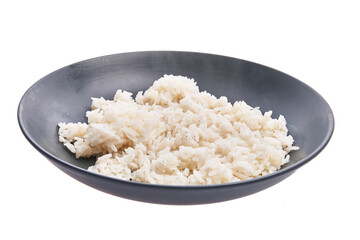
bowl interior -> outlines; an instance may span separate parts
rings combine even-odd
[[[165,74],[182,75],[195,79],[199,86],[200,90],[204,90],[218,97],[225,96],[232,102],[242,100],[254,107],[258,106],[262,112],[273,109],[273,117],[277,117],[281,114],[286,117],[289,133],[295,138],[295,145],[299,146],[300,150],[291,152],[291,161],[282,168],[288,168],[318,151],[331,134],[333,126],[333,119],[331,109],[323,98],[308,86],[288,75],[273,69],[257,64],[233,58],[207,54],[183,52],[139,52],[119,54],[96,58],[73,64],[58,70],[46,76],[31,87],[24,96],[19,106],[19,121],[25,134],[31,142],[52,155],[75,166],[85,169],[94,163],[96,159],[77,159],[58,142],[57,127],[58,122],[86,122],[85,112],[90,109],[91,97],[103,97],[107,99],[112,99],[117,89],[121,89],[135,93],[145,90],[154,82]]]

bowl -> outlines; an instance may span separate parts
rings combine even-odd
[[[202,53],[169,51],[150,51],[118,54],[94,58],[76,63],[57,70],[42,78],[29,88],[20,101],[18,109],[18,121],[23,134],[32,145],[53,164],[65,173],[81,182],[101,191],[124,198],[153,203],[166,204],[201,204],[219,202],[243,197],[265,189],[285,179],[321,152],[330,140],[334,129],[334,117],[329,105],[315,90],[293,77],[279,71],[256,63],[229,57]],[[290,162],[274,173],[248,180],[224,184],[184,186],[150,184],[123,180],[102,175],[88,171],[87,168],[95,163],[95,158],[85,158],[77,159],[58,141],[57,126],[58,122],[87,122],[85,112],[90,109],[91,97],[103,97],[111,100],[117,89],[122,89],[134,93],[145,90],[165,74],[180,75],[195,79],[201,91],[205,90],[217,97],[226,96],[230,102],[241,100],[254,107],[258,106],[262,112],[272,110],[274,117],[285,116],[290,134],[294,137],[295,143],[301,150],[290,152]]]

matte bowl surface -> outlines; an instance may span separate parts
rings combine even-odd
[[[190,52],[153,51],[116,54],[95,58],[70,65],[53,72],[36,82],[23,96],[18,107],[18,121],[24,135],[34,147],[56,166],[72,177],[96,189],[121,197],[146,202],[166,204],[200,204],[224,201],[241,197],[263,190],[283,180],[322,151],[330,139],[334,128],[334,117],[328,104],[316,91],[300,81],[286,74],[271,68],[251,62],[224,56]],[[238,100],[243,100],[252,107],[258,106],[262,112],[273,110],[273,117],[277,117],[281,114],[286,118],[289,132],[295,139],[295,145],[301,149],[290,153],[291,161],[275,173],[249,180],[226,184],[198,186],[175,186],[159,185],[125,181],[90,172],[85,169],[94,164],[95,159],[77,159],[58,141],[57,126],[58,122],[86,122],[85,112],[90,109],[91,97],[103,97],[111,100],[118,88],[135,93],[145,90],[165,74],[180,75],[195,79],[201,91],[205,90],[217,97],[226,96],[232,103]]]

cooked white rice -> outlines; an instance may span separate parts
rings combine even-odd
[[[131,93],[121,90],[117,91],[112,101],[101,98],[92,98],[92,111],[87,112],[88,123],[59,123],[59,140],[72,152],[76,154],[76,158],[83,157],[97,156],[97,162],[88,170],[106,175],[132,181],[160,184],[187,185],[220,184],[248,179],[272,173],[289,161],[289,151],[299,149],[293,145],[293,137],[287,134],[286,120],[282,115],[277,119],[271,119],[271,111],[262,114],[258,108],[252,108],[242,101],[230,104],[225,96],[218,98],[206,92],[200,92],[194,80],[181,76],[165,75],[154,83],[145,93],[139,92],[134,100]]]

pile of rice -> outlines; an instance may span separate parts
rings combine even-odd
[[[188,185],[218,184],[249,179],[268,174],[278,170],[281,166],[289,161],[289,151],[299,149],[293,145],[293,137],[287,134],[286,120],[282,115],[277,119],[271,119],[272,111],[262,114],[258,108],[252,108],[242,101],[230,104],[225,96],[218,98],[206,92],[200,92],[195,80],[180,76],[166,75],[154,83],[145,93],[139,92],[134,100],[131,93],[121,90],[117,91],[112,101],[101,98],[92,98],[92,110],[87,112],[88,123],[59,123],[59,140],[72,152],[76,154],[76,158],[83,157],[97,156],[97,162],[88,170],[98,173],[127,180],[157,184]]]

